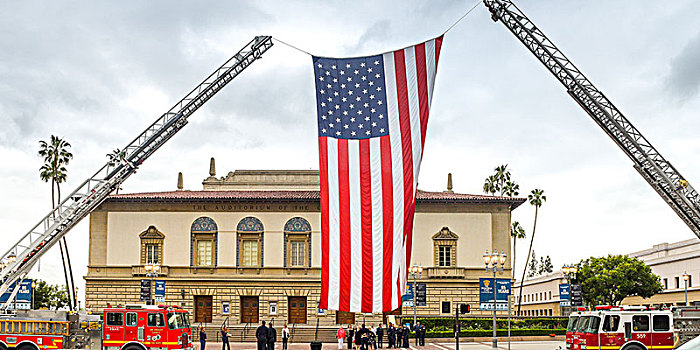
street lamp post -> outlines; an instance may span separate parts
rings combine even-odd
[[[409,268],[409,274],[413,281],[413,312],[414,310],[413,324],[414,330],[417,324],[416,299],[417,290],[416,288],[417,284],[416,280],[421,277],[423,268],[417,265],[414,265]],[[418,338],[416,335],[416,342],[418,342]]]
[[[31,289],[32,287],[31,294],[31,308],[33,311],[34,307],[34,299],[35,291],[37,284],[35,280],[33,280],[31,284]]]
[[[154,284],[154,279],[159,276],[158,275],[160,271],[160,265],[151,263],[149,263],[144,266],[144,267],[146,271],[146,276],[151,278],[151,287],[150,285],[151,293],[151,299],[150,301],[151,305],[155,305]]]
[[[483,256],[486,271],[493,272],[493,291],[494,296],[493,311],[493,330],[492,349],[498,349],[497,344],[497,327],[496,316],[497,294],[496,272],[502,273],[503,269],[506,259],[506,254],[503,252],[499,254],[495,249],[491,254],[487,250]]]
[[[690,276],[686,271],[683,276],[685,291],[685,304],[683,305],[687,306],[688,304],[688,286],[690,278]]]
[[[577,266],[572,264],[570,265],[567,264],[562,267],[562,270],[569,286],[569,315],[573,309],[573,305],[571,303],[571,281],[575,279],[578,271],[578,267]],[[561,295],[560,298],[561,300]]]

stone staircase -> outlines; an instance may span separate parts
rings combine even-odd
[[[229,335],[230,333],[229,342],[234,343],[256,343],[255,332],[259,324],[250,324],[248,325],[233,325],[229,326]],[[290,343],[307,343],[315,340],[316,327],[309,325],[297,325],[289,328],[291,333]],[[336,337],[337,327],[319,326],[318,331],[318,341],[325,343],[336,343]],[[220,342],[220,324],[205,324],[208,342]],[[193,326],[193,342],[198,342],[199,336],[199,332],[197,328]],[[281,326],[275,326],[277,333],[277,337],[278,343],[281,343]]]

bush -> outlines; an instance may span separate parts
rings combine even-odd
[[[535,329],[550,330],[566,328],[568,319],[564,317],[559,318],[538,318],[516,319],[511,319],[511,335],[514,329]],[[418,320],[421,324],[425,325],[428,331],[446,331],[453,332],[455,320],[450,317],[438,317],[434,318],[419,318]],[[492,319],[488,318],[466,318],[460,320],[460,326],[461,330],[492,330]],[[499,318],[497,321],[497,329],[503,329],[507,328],[507,320]],[[399,317],[398,319],[402,324],[409,323],[413,323],[412,317]]]
[[[551,334],[562,335],[566,334],[566,328],[548,329],[538,329],[522,328],[520,329],[511,329],[511,336],[547,336]],[[460,337],[485,337],[492,336],[492,330],[475,330],[472,329],[468,330],[460,330]],[[454,331],[429,331],[425,333],[427,338],[450,338],[454,337]],[[497,329],[497,336],[507,336],[508,332],[507,329]]]

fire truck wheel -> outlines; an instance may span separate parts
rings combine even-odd
[[[633,345],[630,345],[624,348],[624,350],[643,350],[642,348],[636,345],[632,344]]]
[[[144,350],[144,348],[140,346],[136,345],[130,345],[122,349],[125,350]]]
[[[37,348],[38,347],[27,344],[23,344],[16,348],[18,350],[37,350]]]

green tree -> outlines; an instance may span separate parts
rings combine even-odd
[[[540,269],[540,275],[550,273],[554,272],[553,271],[553,265],[551,261],[551,259],[549,255],[548,254],[545,258],[541,258],[541,261],[539,269]]]
[[[520,300],[522,300],[522,284],[524,280],[527,268],[527,265],[530,260],[530,257],[532,250],[533,243],[536,231],[536,227],[538,214],[538,210],[546,200],[546,196],[544,195],[544,191],[540,189],[534,189],[528,196],[529,203],[535,207],[535,213],[531,238],[525,267],[522,274],[521,281],[521,286],[519,289],[519,299],[517,313],[520,313],[521,304]]]
[[[108,165],[112,167],[114,167],[120,163],[125,161],[126,155],[126,151],[121,150],[117,148],[112,151],[112,153],[107,153],[108,161]],[[119,194],[118,193],[121,188],[121,184],[119,184],[116,189],[116,194]]]
[[[662,291],[663,287],[658,276],[652,272],[650,267],[639,259],[623,255],[609,255],[605,257],[598,258],[592,257],[581,262],[577,275],[577,280],[582,286],[583,298],[588,305],[618,305],[625,297],[635,295],[644,298],[648,298]]]
[[[509,165],[506,164],[498,166],[494,169],[495,173],[496,186],[501,196],[503,196],[506,188],[506,183],[510,182],[511,178],[511,174],[507,167]]]
[[[533,250],[532,255],[532,257],[527,267],[528,271],[527,273],[527,277],[533,277],[539,274],[539,269],[537,260],[535,252]]]
[[[67,286],[51,285],[42,280],[36,280],[36,286],[33,291],[34,294],[33,299],[35,309],[56,309],[70,306]]]
[[[499,191],[497,187],[497,183],[496,179],[494,175],[493,175],[486,177],[483,187],[484,194],[485,193],[493,195],[497,192]]]
[[[66,181],[67,177],[67,166],[74,155],[70,152],[71,144],[65,140],[55,135],[51,135],[49,142],[43,140],[39,141],[40,148],[37,154],[44,159],[44,163],[40,168],[40,179],[45,182],[51,181],[51,188],[52,210],[61,203],[61,197],[60,184]],[[60,249],[66,282],[66,286],[74,286],[74,281],[68,248],[65,236],[58,242]],[[75,296],[69,299],[71,308],[75,301]],[[68,268],[66,269],[65,261],[67,261]],[[70,281],[67,274],[70,273]]]
[[[519,223],[518,221],[514,221],[511,225],[511,236],[513,239],[512,260],[511,269],[514,270],[516,261],[516,244],[518,239],[523,239],[527,237],[525,231]]]

